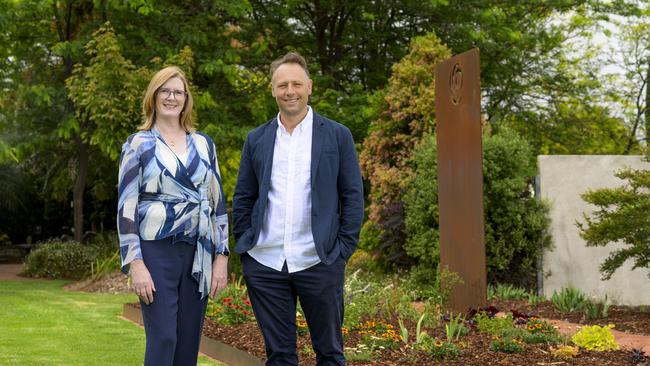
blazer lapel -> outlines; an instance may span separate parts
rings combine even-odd
[[[324,131],[324,122],[322,118],[315,112],[313,112],[312,140],[311,163],[311,188],[313,189],[318,166],[323,146],[323,142],[325,134]]]
[[[277,117],[268,124],[266,129],[264,133],[262,151],[264,164],[263,168],[262,189],[267,192],[270,185],[271,173],[273,163],[274,147],[276,135],[277,134],[278,122]],[[263,197],[267,197],[265,193],[263,193]]]

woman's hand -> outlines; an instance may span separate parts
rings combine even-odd
[[[133,290],[145,304],[151,304],[154,300],[153,294],[156,290],[151,276],[143,261],[138,259],[131,262],[130,266],[131,270],[131,277]]]
[[[211,287],[209,295],[213,298],[227,286],[228,257],[223,255],[218,254],[213,262]]]

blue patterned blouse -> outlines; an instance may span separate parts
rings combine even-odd
[[[172,236],[174,242],[185,241],[196,246],[192,274],[199,284],[199,291],[204,298],[209,292],[212,275],[212,254],[228,254],[228,221],[215,145],[207,135],[196,132],[187,134],[187,162],[182,162],[161,137],[160,133],[155,127],[148,131],[141,131],[130,136],[123,146],[119,170],[118,196],[118,214],[117,219],[123,273],[128,273],[130,264],[133,260],[142,259],[140,240],[157,240]]]

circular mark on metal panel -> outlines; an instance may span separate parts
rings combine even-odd
[[[454,66],[450,76],[450,94],[451,100],[454,105],[459,105],[461,98],[461,92],[463,81],[463,76],[460,64],[456,63]]]

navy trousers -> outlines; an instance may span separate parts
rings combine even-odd
[[[340,257],[331,265],[318,264],[303,271],[288,273],[286,264],[281,272],[262,265],[245,252],[242,256],[242,266],[243,274],[256,318],[265,342],[267,358],[266,366],[277,366],[298,365],[298,357],[296,351],[296,307],[298,298],[305,314],[318,366],[334,365],[339,366],[345,365],[341,327],[343,322],[344,310],[343,293],[345,262]]]
[[[201,334],[207,302],[207,297],[202,300],[198,291],[198,282],[191,277],[191,271],[194,255],[195,247],[185,242],[172,242],[172,237],[154,241],[141,241],[141,249],[144,262],[152,277],[156,291],[154,295],[154,301],[148,305],[141,302],[141,306],[146,337],[145,366],[179,366],[196,365]]]

